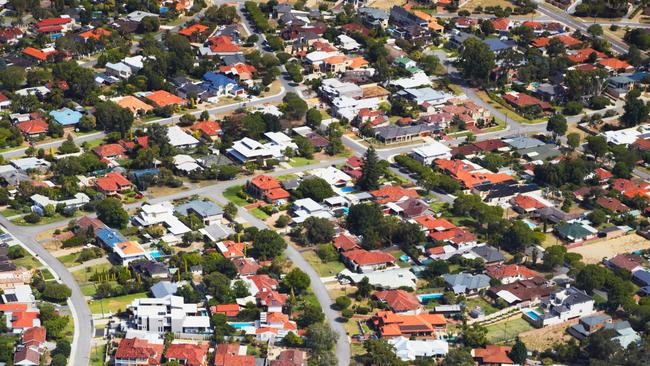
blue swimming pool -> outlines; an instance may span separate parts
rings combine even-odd
[[[251,327],[255,326],[255,323],[253,322],[228,322],[229,325],[236,329],[241,329],[247,327]]]
[[[443,293],[429,293],[431,294],[427,294],[417,295],[418,300],[422,303],[425,303],[431,300],[438,299],[442,298],[444,295]]]
[[[538,313],[532,310],[530,310],[525,312],[532,320],[537,321],[541,319]]]
[[[149,252],[150,256],[155,259],[159,258],[164,256],[164,254],[157,250]]]
[[[350,193],[355,191],[355,188],[353,187],[343,187],[342,189],[341,187],[341,192],[346,193]]]

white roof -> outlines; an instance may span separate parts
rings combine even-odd
[[[608,143],[619,145],[619,144],[628,145],[634,143],[637,139],[642,133],[637,127],[613,131],[609,131],[601,132],[600,135],[604,137]]]
[[[50,198],[39,194],[35,194],[31,196],[31,200],[38,205],[42,207],[49,205],[55,206],[55,207],[59,204],[64,204],[65,207],[72,206],[79,206],[90,202],[90,198],[85,194],[80,192],[75,194],[74,198],[59,201],[50,199]]]
[[[323,207],[317,202],[310,198],[302,198],[304,199],[295,200],[294,205],[310,212],[315,212],[321,210],[323,210]]]
[[[437,141],[433,141],[427,144],[413,149],[413,153],[426,158],[429,157],[435,157],[449,154],[451,150],[449,147]]]
[[[228,149],[228,152],[236,156],[240,156],[245,159],[249,159],[259,157],[274,157],[278,158],[283,156],[282,151],[284,147],[272,143],[263,145],[258,142],[247,137],[234,142],[232,148]]]
[[[314,131],[309,127],[307,126],[301,126],[299,127],[293,128],[293,132],[301,136],[305,137]]]
[[[361,274],[353,272],[348,269],[343,270],[339,274],[339,276],[350,278],[355,283],[361,281],[364,277],[368,278],[370,284],[374,286],[386,289],[397,289],[401,287],[409,287],[415,289],[417,279],[414,273],[407,268],[395,268],[389,270],[369,272]]]
[[[506,290],[501,290],[495,294],[504,300],[509,304],[511,304],[517,301],[521,301],[522,300],[510,292]]]
[[[424,72],[419,72],[415,74],[408,78],[403,78],[391,81],[390,84],[399,87],[403,89],[414,88],[421,86],[426,86],[431,84],[431,80],[429,78]]]
[[[312,170],[311,173],[314,176],[323,179],[329,183],[329,184],[334,185],[339,184],[343,182],[348,182],[352,180],[352,177],[342,171],[341,170],[331,166],[325,168],[320,168]]]
[[[429,357],[439,355],[445,355],[448,353],[449,347],[447,342],[443,340],[410,340],[404,337],[397,337],[388,340],[388,343],[394,347],[395,354],[403,361],[413,361],[418,357]]]
[[[107,62],[105,66],[107,69],[111,69],[123,72],[131,73],[132,71],[130,67],[126,64],[122,62],[114,63]]]
[[[180,146],[195,145],[199,143],[197,139],[183,131],[180,127],[175,125],[168,128],[167,133],[168,138],[171,145],[176,147]]]
[[[291,138],[285,134],[281,132],[266,132],[264,135],[274,144],[281,147],[285,150],[288,146],[296,150],[298,148]]]
[[[325,59],[332,56],[339,55],[339,53],[337,52],[314,51],[314,52],[309,53],[305,56],[308,61],[312,63],[319,63],[323,61]]]

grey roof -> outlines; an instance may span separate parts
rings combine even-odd
[[[222,56],[222,60],[225,65],[227,66],[239,63],[246,63],[246,58],[242,55],[244,54],[238,54],[236,55],[230,55]]]
[[[176,207],[175,211],[180,214],[186,216],[191,212],[193,212],[202,217],[207,217],[212,216],[219,215],[223,214],[223,210],[220,206],[210,201],[194,200]]]
[[[603,323],[612,319],[611,316],[604,314],[599,314],[597,315],[587,316],[580,319],[580,323],[581,322],[589,326],[591,326]]]
[[[516,42],[515,42],[511,40],[504,40],[492,38],[493,39],[487,39],[483,41],[491,50],[493,52],[498,52],[516,47]]]
[[[432,132],[440,129],[439,127],[426,125],[419,125],[402,127],[394,125],[390,125],[388,126],[384,126],[378,127],[374,129],[375,136],[383,140],[388,140],[397,138],[401,137],[412,136],[417,135],[423,132]]]
[[[532,160],[539,160],[543,161],[549,159],[559,156],[561,153],[558,148],[554,145],[549,144],[545,144],[539,146],[516,150],[521,156],[525,156]]]
[[[538,185],[533,183],[529,184],[520,184],[513,181],[492,185],[480,185],[475,188],[479,191],[484,191],[488,193],[485,200],[514,196],[512,195],[527,193],[539,190],[540,188]]]
[[[471,290],[476,290],[488,287],[490,284],[490,278],[484,274],[480,274],[474,275],[467,273],[461,273],[457,274],[447,274],[443,275],[443,278],[448,287],[453,288],[455,292],[465,292],[466,289]]]
[[[568,221],[576,218],[578,215],[567,213],[553,206],[545,207],[535,210],[534,216],[541,218],[545,218],[552,223],[558,223],[562,221]]]
[[[640,270],[636,271],[633,273],[633,277],[636,281],[645,286],[646,286],[650,285],[650,271],[649,271],[645,269],[644,270]]]
[[[230,228],[222,226],[223,225],[217,224],[212,224],[214,225],[207,226],[200,230],[204,230],[215,240],[220,240],[234,233]]]
[[[292,178],[290,179],[286,179],[282,181],[281,182],[282,187],[287,190],[292,190],[297,189],[300,183],[300,179],[296,178]]]
[[[526,149],[538,146],[544,145],[544,142],[534,138],[529,137],[520,137],[515,137],[502,140],[515,149],[519,150],[520,149]]]
[[[197,162],[204,167],[209,168],[207,167],[217,166],[234,165],[234,163],[227,157],[223,154],[212,154],[197,158]]]
[[[478,256],[482,257],[486,263],[499,262],[505,260],[504,256],[495,248],[489,245],[481,245],[483,246],[478,246],[472,249],[472,252]]]
[[[168,295],[173,295],[177,292],[178,288],[178,284],[167,281],[161,281],[151,286],[151,292],[155,298],[162,298]]]
[[[375,19],[387,19],[389,18],[389,14],[385,11],[381,9],[369,7],[362,7],[358,9],[358,13],[362,15],[365,15],[371,17]]]

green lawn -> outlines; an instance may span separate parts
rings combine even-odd
[[[80,264],[75,260],[79,257],[79,253],[73,253],[62,256],[56,258],[67,267],[72,267]]]
[[[238,196],[237,197],[237,193],[241,191],[243,189],[243,185],[237,185],[229,187],[225,190],[224,189],[223,195],[226,199],[234,203],[239,206],[244,206],[248,205],[248,202],[244,199]]]
[[[293,157],[289,162],[289,164],[293,167],[302,167],[313,164],[317,163],[318,161],[314,159],[307,159],[303,157]]]
[[[493,306],[489,303],[480,297],[476,297],[472,298],[466,299],[465,303],[468,310],[469,311],[477,306],[480,306],[483,310],[486,316],[487,315],[494,313],[498,311],[498,309]]]
[[[100,138],[91,140],[85,142],[86,145],[88,149],[92,149],[101,145],[104,143],[104,138]]]
[[[271,216],[268,215],[263,211],[259,208],[255,208],[248,211],[257,218],[261,220],[265,220]]]
[[[135,299],[140,298],[144,298],[148,297],[145,292],[136,293],[117,297],[89,301],[89,305],[90,309],[93,314],[102,314],[102,308],[104,312],[109,312],[115,313],[121,310],[125,310],[128,305]]]
[[[312,267],[317,272],[320,277],[328,277],[333,276],[337,274],[345,268],[343,264],[337,261],[329,262],[323,262],[314,251],[306,251],[301,253],[305,259]]]
[[[100,344],[102,345],[97,345],[93,346],[91,351],[90,358],[90,363],[89,361],[90,366],[103,366],[104,364],[105,348],[106,348],[105,344]]]
[[[101,272],[106,271],[113,266],[109,263],[102,263],[95,266],[91,267],[89,272],[86,272],[87,268],[82,269],[72,272],[72,274],[76,281],[81,284],[89,283],[89,278],[96,272]]]
[[[294,174],[285,174],[287,175],[283,175],[276,177],[279,181],[281,181],[285,180],[298,178],[298,176]]]
[[[54,279],[54,275],[47,269],[43,268],[44,269],[40,270],[42,276],[45,281],[52,280]]]
[[[42,266],[40,262],[34,257],[28,254],[25,257],[12,260],[14,264],[18,267],[25,267],[26,269],[30,269],[39,268]]]
[[[43,216],[39,222],[35,223],[27,223],[23,217],[17,218],[11,221],[15,224],[21,226],[35,226],[42,225],[65,220],[70,220],[76,217],[82,216],[86,212],[77,210],[73,216],[71,217],[64,216],[58,213],[57,213],[50,217]]]
[[[5,217],[10,217],[23,214],[23,212],[22,211],[11,208],[7,208],[7,209],[0,211],[0,214]]]
[[[519,334],[534,328],[526,321],[522,318],[518,318],[516,319],[510,320],[493,324],[487,326],[487,339],[489,343],[497,343],[510,341]]]
[[[97,286],[95,283],[87,283],[89,284],[82,285],[81,288],[82,293],[86,296],[93,296],[96,294]],[[109,283],[113,286],[117,285],[117,281],[110,281]]]

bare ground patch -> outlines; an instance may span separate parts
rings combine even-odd
[[[638,250],[650,248],[650,241],[636,234],[631,234],[617,238],[595,241],[582,246],[569,249],[569,252],[580,253],[583,257],[583,263],[590,264],[600,263],[603,259],[617,255],[617,254],[628,253]]]

